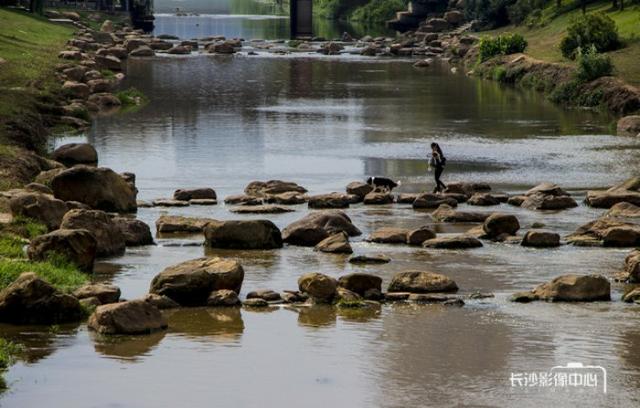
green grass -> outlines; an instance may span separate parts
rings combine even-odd
[[[24,238],[31,239],[48,232],[47,228],[44,224],[29,218],[16,215],[10,223],[0,225],[0,235],[12,234]]]
[[[611,58],[616,70],[616,75],[633,85],[640,86],[640,25],[640,5],[625,4],[625,11],[611,10],[611,1],[590,4],[587,9],[587,13],[596,12],[603,12],[614,20],[618,28],[619,35],[624,43],[625,47],[615,51],[607,53]],[[529,43],[525,52],[535,58],[551,62],[557,62],[574,65],[575,63],[564,58],[560,52],[559,43],[566,33],[566,29],[573,18],[581,14],[579,9],[555,16],[555,3],[551,3],[542,13],[543,26],[529,28],[525,25],[504,27],[499,29],[482,33],[494,35],[506,31],[521,33]]]
[[[34,262],[23,259],[11,258],[0,258],[0,289],[7,287],[23,272],[33,272],[60,290],[68,293],[85,284],[90,277],[86,274],[81,272],[74,266],[62,258],[52,256],[47,262]]]
[[[140,91],[133,87],[128,88],[128,89],[117,92],[115,95],[120,101],[124,110],[129,111],[137,109],[145,105],[148,101],[145,95]]]
[[[0,257],[19,258],[23,258],[24,256],[23,246],[25,245],[24,239],[11,234],[0,234]]]

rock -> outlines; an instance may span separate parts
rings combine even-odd
[[[205,257],[187,261],[167,268],[153,278],[151,285],[150,293],[165,295],[183,306],[198,306],[205,305],[212,291],[224,289],[229,289],[239,294],[244,277],[244,271],[241,265],[235,260],[218,258],[218,257],[209,258]]]
[[[57,175],[66,170],[63,166],[59,168],[55,168],[50,170],[46,170],[39,173],[36,177],[34,181],[37,183],[45,185],[49,187],[50,187],[52,179]]]
[[[190,205],[191,204],[187,201],[178,200],[170,199],[156,199],[152,201],[152,205],[158,207],[186,207]]]
[[[367,183],[355,181],[348,184],[346,188],[347,195],[348,194],[356,195],[362,199],[368,194],[373,191],[373,187]]]
[[[66,201],[77,201],[88,205],[93,208],[106,211],[119,212],[135,212],[137,208],[136,199],[137,192],[122,176],[107,168],[96,168],[83,165],[79,165],[62,172],[55,176],[51,182],[51,187],[56,198]]]
[[[548,195],[555,196],[568,196],[569,194],[557,185],[552,183],[545,182],[538,185],[534,187],[527,191],[524,195],[527,196],[532,196],[538,194]]]
[[[375,205],[390,204],[394,202],[394,197],[392,194],[384,192],[378,192],[372,191],[365,196],[363,200],[364,204],[369,205]]]
[[[435,273],[424,271],[406,271],[395,273],[388,287],[388,292],[430,293],[433,292],[454,292],[458,290],[457,284],[447,276]]]
[[[83,83],[71,81],[65,81],[62,87],[63,91],[68,95],[73,98],[82,99],[86,99],[90,94],[90,90],[89,86]]]
[[[640,206],[640,177],[633,177],[605,191],[588,191],[585,203],[596,208],[609,208],[618,203],[623,202],[627,202],[635,205]]]
[[[392,260],[390,258],[384,255],[380,254],[375,254],[371,255],[361,255],[353,256],[349,259],[349,263],[356,264],[381,264],[388,263]]]
[[[407,300],[411,294],[412,293],[406,292],[387,292],[384,296],[384,300],[390,302],[401,302]]]
[[[31,240],[27,252],[29,259],[36,261],[45,261],[53,253],[63,256],[67,260],[75,265],[81,270],[88,272],[92,272],[95,258],[97,253],[97,242],[92,233],[83,229],[60,229],[37,237]]]
[[[227,196],[224,200],[225,204],[238,204],[250,206],[253,205],[261,205],[264,201],[260,198],[253,196],[243,194],[241,195],[237,195]]]
[[[97,93],[108,93],[112,88],[112,82],[108,80],[104,79],[95,79],[87,81],[87,85],[88,85],[90,89],[90,93],[94,94]]]
[[[465,182],[450,182],[447,186],[445,193],[463,194],[471,197],[474,193],[485,192],[491,191],[491,187],[485,183],[477,183],[473,182],[469,183]]]
[[[81,306],[86,310],[90,311],[94,311],[96,307],[101,305],[101,304],[98,298],[94,297],[88,297],[90,298],[78,299],[78,300]]]
[[[630,115],[622,118],[618,120],[617,125],[617,134],[621,136],[640,136],[640,115]]]
[[[179,55],[184,55],[191,54],[192,50],[191,47],[187,46],[180,45],[176,45],[167,51],[168,54]]]
[[[69,80],[78,82],[82,81],[88,71],[88,68],[80,65],[76,65],[65,69],[62,71],[63,73]]]
[[[334,278],[328,276],[320,273],[307,273],[298,278],[298,285],[300,291],[308,294],[314,301],[321,303],[330,302],[336,294],[337,282]]]
[[[139,48],[144,46],[148,46],[149,42],[145,40],[137,38],[131,38],[133,39],[129,39],[124,42],[124,46],[129,53]]]
[[[584,276],[569,274],[556,277],[552,281],[542,284],[535,288],[529,293],[525,292],[517,294],[512,297],[513,301],[525,302],[534,300],[557,301],[605,301],[610,300],[610,283],[606,278],[600,275],[584,275]]]
[[[122,70],[122,61],[118,57],[111,55],[94,55],[94,59],[98,69],[107,69],[113,71],[118,72]]]
[[[455,236],[440,237],[424,241],[422,245],[424,248],[441,249],[466,249],[482,247],[482,243],[474,237],[466,235],[453,235]]]
[[[207,306],[218,307],[223,306],[221,307],[240,306],[241,302],[236,292],[232,290],[225,289],[221,289],[211,293],[207,300]]]
[[[447,204],[441,204],[431,215],[433,219],[440,222],[455,223],[470,223],[483,222],[491,215],[487,213],[469,212],[465,212],[457,211]]]
[[[244,191],[247,195],[259,197],[269,195],[282,194],[280,193],[293,192],[303,194],[307,192],[305,188],[293,182],[290,182],[278,180],[270,180],[265,182],[257,181],[253,181],[246,186]]]
[[[482,206],[488,206],[499,205],[500,201],[495,197],[489,193],[476,193],[471,196],[467,202],[469,205]]]
[[[432,59],[428,58],[426,59],[418,60],[417,62],[413,63],[413,66],[417,68],[424,68],[429,67],[432,63]]]
[[[624,294],[621,300],[624,302],[631,303],[640,303],[640,287],[637,287]]]
[[[281,232],[270,220],[248,220],[236,221],[233,220],[229,221],[212,221],[203,228],[207,246],[215,248],[246,249],[271,249],[283,247]]]
[[[450,24],[456,26],[461,24],[464,20],[464,16],[463,12],[456,10],[453,10],[445,12],[443,18]]]
[[[122,302],[98,306],[95,311],[90,317],[87,325],[91,329],[96,331],[101,334],[107,334],[111,335],[118,334],[147,334],[168,328],[167,321],[162,315],[159,309],[154,306],[150,303],[143,300],[133,300]]]
[[[180,307],[178,303],[166,296],[149,293],[141,300],[143,300],[161,310],[166,309],[172,309]]]
[[[97,152],[93,146],[87,143],[69,143],[71,144],[66,144],[59,147],[52,153],[52,158],[68,167],[78,164],[96,165],[98,161],[98,156]]]
[[[430,239],[436,238],[436,234],[430,227],[425,226],[406,232],[406,243],[410,245],[422,245],[423,242]]]
[[[230,209],[231,212],[241,214],[276,214],[292,212],[296,210],[278,205],[266,204],[267,205],[245,206]]]
[[[600,245],[622,247],[628,247],[640,245],[640,225],[619,222],[608,218],[602,218],[597,220],[590,222],[578,228],[574,233],[567,236],[567,241],[575,245]]]
[[[102,24],[99,31],[107,33],[112,33],[114,30],[113,24],[111,20],[105,20]]]
[[[210,222],[218,221],[210,218],[199,218],[179,216],[162,215],[156,222],[156,231],[159,233],[196,233],[203,232],[206,225]]]
[[[315,250],[318,251],[330,253],[352,253],[353,251],[349,242],[347,234],[343,232],[341,232],[330,236],[320,242],[315,246]]]
[[[519,195],[517,196],[513,196],[509,197],[508,201],[506,202],[510,205],[517,206],[515,207],[520,207],[522,204],[527,198],[527,196],[523,195]]]
[[[446,305],[450,305],[463,306],[465,302],[457,296],[453,295],[432,294],[426,293],[411,293],[407,299],[408,301],[420,304],[435,304],[437,303]]]
[[[284,302],[287,303],[303,303],[308,300],[308,295],[298,291],[284,291],[282,295],[281,296]]]
[[[536,229],[527,232],[524,237],[521,243],[522,246],[533,247],[556,247],[560,246],[560,235],[556,233],[544,230]]]
[[[604,217],[619,218],[640,218],[640,207],[626,202],[621,202],[614,205],[603,215]]]
[[[379,277],[374,275],[363,273],[353,273],[351,274],[345,275],[339,278],[338,282],[338,286],[349,290],[356,293],[361,296],[365,296],[367,292],[373,289],[381,292],[382,279]]]
[[[483,230],[488,238],[493,239],[505,234],[510,235],[515,235],[520,228],[519,220],[515,216],[510,214],[494,213],[489,216],[485,221],[483,225]]]
[[[410,231],[408,229],[387,227],[383,227],[372,232],[366,241],[371,242],[379,243],[396,244],[403,244],[407,243],[407,235]]]
[[[125,251],[126,244],[125,237],[118,226],[105,212],[97,210],[89,210],[75,209],[66,213],[60,226],[61,229],[72,229],[87,230],[95,237],[96,243],[96,256],[101,257],[122,255]]]
[[[102,93],[93,94],[88,98],[88,102],[96,106],[98,110],[103,109],[111,109],[116,107],[121,106],[121,102],[119,98],[112,94],[107,92],[100,92]]]
[[[173,44],[169,42],[161,40],[153,40],[147,45],[153,50],[161,50],[165,51],[171,49],[173,46]]]
[[[60,51],[62,52],[58,53],[58,58],[59,58],[67,60],[74,60],[78,61],[82,59],[82,53],[79,51]]]
[[[91,284],[85,285],[75,290],[73,294],[77,299],[94,298],[98,299],[100,304],[106,304],[115,303],[119,301],[121,293],[120,288],[114,285],[98,283],[96,284]]]
[[[567,195],[563,196],[547,195],[541,193],[537,193],[532,195],[527,196],[525,200],[519,205],[523,208],[534,210],[557,210],[577,207],[578,205],[574,199]]]
[[[449,23],[446,19],[442,18],[431,18],[426,21],[426,26],[430,27],[428,31],[435,32],[440,32],[445,31],[449,29]]]
[[[303,194],[295,192],[284,192],[286,193],[275,194],[266,196],[264,200],[268,203],[272,203],[286,205],[292,205],[301,204],[307,202],[308,198]]]
[[[317,51],[319,53],[326,55],[338,55],[344,48],[343,46],[337,43],[333,42],[329,42],[322,45],[321,46]]]
[[[257,298],[262,299],[269,302],[274,302],[279,301],[282,299],[280,294],[272,290],[268,289],[261,289],[249,292],[247,295],[247,299],[253,299]]]
[[[232,54],[236,52],[236,50],[233,44],[229,42],[225,41],[226,42],[223,42],[212,44],[207,47],[207,49],[209,53],[225,54]]]
[[[420,194],[414,193],[403,193],[398,195],[397,194],[396,201],[397,203],[404,204],[412,204],[415,200]]]
[[[434,208],[438,208],[440,205],[445,204],[450,205],[448,206],[456,208],[458,203],[455,199],[448,197],[444,197],[444,196],[431,193],[424,193],[417,197],[413,203],[413,208],[415,209],[428,208],[426,209]]]
[[[154,243],[150,228],[147,224],[140,220],[132,218],[122,217],[114,217],[113,221],[118,227],[124,236],[125,240],[126,246],[134,246],[153,245]]]
[[[80,15],[76,12],[68,11],[64,11],[60,13],[63,17],[69,19],[73,21],[80,21]]]
[[[367,56],[374,56],[380,52],[380,47],[374,44],[370,44],[360,50],[360,55]]]
[[[315,246],[321,241],[330,236],[339,232],[344,232],[351,236],[358,236],[362,232],[352,224],[351,220],[344,212],[335,210],[331,211],[314,212],[287,226],[282,232],[283,241],[291,245],[308,246]]]
[[[640,283],[640,250],[635,249],[626,256],[624,266],[624,270],[623,274],[627,282],[632,283]]]
[[[343,306],[345,302],[348,304],[347,307],[359,307],[364,306],[363,299],[360,295],[345,288],[341,287],[337,287],[335,297],[334,299],[337,303],[337,307]]]
[[[45,194],[52,195],[53,195],[53,191],[47,186],[39,183],[30,183],[24,186],[24,190],[32,192]]]
[[[46,225],[49,230],[53,230],[59,228],[61,222],[64,215],[67,211],[67,207],[64,202],[47,194],[31,192],[24,192],[13,195],[9,201],[9,206],[13,217],[20,216],[33,219]]]
[[[189,205],[193,205],[208,206],[215,205],[217,204],[217,200],[211,199],[193,199],[188,201]]]
[[[308,207],[318,209],[328,209],[334,208],[338,209],[350,207],[351,199],[348,195],[340,193],[335,192],[333,193],[310,196],[308,200]]]
[[[217,198],[216,192],[211,188],[198,188],[194,189],[179,189],[174,192],[173,197],[175,200],[188,201],[195,199],[211,199],[216,200]]]
[[[261,308],[268,307],[269,303],[263,299],[257,298],[253,298],[251,299],[247,299],[243,302],[242,303],[243,306],[251,308]]]
[[[52,324],[78,321],[82,319],[83,313],[81,306],[77,299],[70,295],[62,293],[47,282],[41,279],[34,272],[25,272],[0,292],[0,322],[16,324]]]
[[[143,45],[129,52],[129,56],[138,57],[151,57],[155,56],[155,51],[151,47],[146,45]],[[169,45],[169,47],[172,46],[168,43],[163,43]],[[158,49],[162,49],[160,48],[155,48]]]

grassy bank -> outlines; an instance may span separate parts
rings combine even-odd
[[[483,35],[495,35],[506,31],[520,33],[525,37],[529,44],[526,53],[534,58],[546,61],[573,65],[576,63],[563,58],[559,46],[560,42],[565,35],[568,26],[573,18],[579,16],[582,12],[578,9],[558,15],[553,1],[542,12],[539,18],[531,22],[532,26],[523,25],[506,27],[491,31],[479,33]],[[614,63],[616,75],[632,85],[640,86],[640,5],[627,5],[624,11],[611,10],[611,2],[599,2],[588,5],[587,13],[603,12],[615,21],[624,47],[608,53]]]
[[[38,106],[46,105],[48,100],[52,99],[61,86],[54,76],[54,68],[58,62],[57,55],[74,31],[71,27],[49,23],[46,19],[21,12],[4,9],[0,9],[0,56],[4,61],[0,66],[0,144],[18,144],[28,148],[41,148],[45,141],[43,133],[47,133],[39,125],[39,113]]]

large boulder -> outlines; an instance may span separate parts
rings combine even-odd
[[[213,291],[207,300],[207,306],[216,307],[221,307],[240,306],[241,302],[236,292],[232,290],[224,289],[220,289],[222,290]]]
[[[268,195],[264,198],[264,202],[284,205],[293,205],[300,204],[304,203],[308,201],[308,197],[304,194],[293,191],[289,191],[291,192],[287,192],[276,194],[272,194]]]
[[[583,276],[571,274],[559,276],[555,278],[551,281],[540,285],[529,292],[516,293],[511,299],[520,302],[527,302],[535,300],[556,301],[593,301],[610,300],[610,283],[606,278],[600,275],[585,275]]]
[[[106,304],[115,303],[120,300],[121,291],[120,288],[114,285],[100,283],[92,284],[85,285],[75,290],[72,295],[79,299],[96,298],[100,304]]]
[[[531,247],[556,247],[560,246],[560,235],[556,233],[549,231],[539,229],[535,229],[529,231],[525,234],[521,243],[522,246]]]
[[[626,202],[621,202],[612,206],[604,215],[605,217],[618,218],[640,218],[640,207],[630,203]]]
[[[416,198],[412,205],[416,209],[424,209],[438,208],[440,205],[445,204],[449,205],[451,207],[457,207],[458,203],[456,199],[437,194],[429,193],[424,193]]]
[[[485,183],[475,182],[449,182],[445,191],[446,194],[452,193],[465,195],[469,197],[476,193],[486,192],[491,191],[491,186]]]
[[[67,205],[61,200],[57,199],[50,195],[36,192],[28,192],[24,191],[13,195],[9,201],[9,206],[13,217],[20,216],[33,219],[46,225],[49,230],[53,230],[59,227],[63,217],[68,209]]]
[[[382,280],[383,279],[377,276],[365,273],[354,273],[346,275],[339,278],[337,286],[345,288],[362,296],[364,296],[367,291],[373,289],[381,291]]]
[[[61,292],[47,282],[41,279],[34,272],[24,272],[16,280],[0,292],[0,322],[19,324],[51,324],[80,321],[83,316],[83,311],[79,302],[75,297]]]
[[[161,215],[156,222],[156,231],[159,233],[198,233],[203,232],[205,227],[208,223],[218,221],[210,218],[200,218],[180,216]]]
[[[494,213],[489,216],[485,221],[483,225],[483,230],[487,237],[492,239],[497,238],[504,234],[509,235],[515,235],[520,228],[520,224],[516,216],[510,214]]]
[[[629,253],[625,258],[623,275],[625,280],[630,283],[640,283],[640,250],[636,249]]]
[[[469,198],[467,202],[469,205],[480,206],[492,206],[500,204],[500,200],[496,197],[489,193],[475,193]]]
[[[451,279],[445,275],[424,271],[406,271],[395,273],[388,287],[388,292],[402,292],[419,293],[442,292],[454,292],[458,290],[457,284]]]
[[[354,195],[359,197],[363,200],[366,195],[373,191],[373,186],[363,182],[355,181],[348,184],[346,188],[347,194]]]
[[[585,201],[587,205],[597,208],[610,208],[617,203],[626,202],[640,207],[640,177],[633,177],[604,191],[588,191]]]
[[[308,197],[308,207],[318,209],[328,209],[335,208],[339,209],[344,208],[348,208],[352,200],[350,196],[346,194],[334,192],[334,193],[316,195]]]
[[[124,236],[126,246],[135,246],[152,245],[154,242],[150,228],[145,222],[134,218],[122,217],[114,217],[113,221],[118,227]]]
[[[322,303],[331,301],[336,294],[337,282],[334,278],[328,276],[320,273],[308,273],[301,276],[298,280],[299,291],[306,293],[314,300]]]
[[[126,241],[124,235],[119,227],[107,213],[97,210],[74,209],[65,214],[60,227],[62,229],[77,229],[89,231],[95,238],[97,244],[96,251],[96,256],[101,257],[121,255],[125,252],[126,246]]]
[[[520,207],[533,210],[558,210],[577,207],[578,205],[576,201],[571,197],[567,195],[555,195],[538,193],[527,196],[521,203]]]
[[[556,184],[545,182],[534,187],[527,191],[524,195],[527,196],[532,196],[538,194],[556,196],[565,196],[570,195],[566,191]]]
[[[256,196],[261,196],[277,194],[288,192],[295,192],[303,194],[307,192],[307,189],[293,182],[290,182],[278,180],[270,180],[265,182],[257,181],[252,182],[247,185],[244,190],[247,195]]]
[[[229,289],[239,294],[244,277],[244,270],[240,264],[234,260],[215,257],[209,258],[205,257],[187,261],[167,268],[153,278],[149,293],[164,295],[184,306],[201,306],[206,304],[211,292],[223,289]]]
[[[351,220],[344,212],[335,210],[331,211],[314,212],[287,226],[282,232],[283,241],[291,245],[310,246],[314,246],[331,235],[341,232],[345,232],[348,236],[357,236],[361,234],[360,230],[352,224]]]
[[[419,228],[411,230],[406,233],[406,243],[410,245],[422,245],[423,242],[430,239],[436,238],[436,234],[430,227],[424,226]]]
[[[367,242],[398,244],[405,244],[407,241],[407,236],[409,229],[388,227],[383,227],[372,232],[366,240]]]
[[[640,225],[621,222],[608,218],[602,218],[597,220],[590,222],[578,228],[574,233],[567,236],[567,241],[575,245],[584,246],[602,245],[616,247],[631,247],[640,245]]]
[[[431,215],[433,219],[440,222],[453,223],[473,223],[484,222],[489,217],[490,213],[470,212],[457,211],[447,204],[441,204]]]
[[[630,115],[622,118],[618,120],[617,125],[617,134],[623,136],[640,136],[640,115]]]
[[[96,150],[91,144],[85,143],[69,143],[59,147],[52,153],[52,158],[68,167],[70,167],[79,164],[96,165],[98,161],[98,155]]]
[[[83,165],[79,165],[62,172],[55,176],[51,182],[55,197],[64,201],[76,201],[86,204],[95,209],[116,212],[135,212],[137,208],[136,201],[137,191],[122,176],[107,168],[97,168]]]
[[[277,226],[268,220],[233,220],[229,221],[212,221],[203,228],[207,246],[217,248],[244,249],[268,249],[281,248],[283,245],[281,233]]]
[[[196,188],[194,189],[179,189],[174,192],[173,197],[176,200],[184,201],[188,201],[196,199],[209,199],[216,200],[217,198],[216,192],[211,188]]]
[[[133,300],[122,302],[98,306],[94,312],[90,317],[87,326],[101,334],[115,335],[113,334],[147,334],[168,328],[167,321],[158,309],[150,303],[143,300]]]
[[[373,191],[364,196],[363,203],[367,205],[377,205],[390,204],[394,202],[394,196],[387,192],[381,192]]]
[[[315,246],[315,250],[322,252],[333,253],[352,253],[353,251],[349,242],[347,233],[341,232],[330,236],[320,242]]]
[[[32,239],[28,248],[27,252],[29,259],[37,261],[44,261],[52,254],[56,254],[60,255],[83,271],[92,272],[95,258],[97,253],[97,242],[92,233],[84,229],[59,229]]]
[[[422,243],[423,248],[440,249],[468,249],[482,247],[483,243],[476,238],[472,236],[466,235],[455,235],[449,236],[439,237],[427,240]]]

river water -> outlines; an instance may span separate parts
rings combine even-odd
[[[612,275],[620,269],[627,250],[563,246],[557,249],[530,249],[496,242],[468,251],[444,251],[366,243],[362,240],[375,228],[386,226],[413,227],[430,224],[442,235],[471,227],[434,224],[427,214],[403,205],[373,206],[353,205],[347,212],[364,234],[352,241],[355,254],[384,253],[393,259],[389,264],[359,267],[348,264],[346,256],[318,253],[309,248],[289,247],[273,251],[205,251],[201,236],[157,239],[157,246],[128,249],[124,256],[99,262],[94,279],[119,285],[126,300],[145,295],[152,278],[166,266],[207,254],[238,258],[247,272],[240,297],[257,288],[295,289],[298,276],[314,270],[334,276],[362,270],[383,277],[385,287],[393,273],[407,269],[430,270],[452,276],[465,295],[477,291],[495,293],[495,298],[468,301],[464,307],[388,305],[366,310],[337,310],[326,306],[306,309],[275,308],[263,311],[194,308],[167,312],[169,331],[148,336],[101,338],[82,325],[50,328],[1,326],[0,333],[28,346],[27,359],[13,366],[5,376],[11,388],[0,397],[2,407],[267,407],[293,405],[306,407],[589,406],[631,407],[640,405],[640,347],[639,306],[621,303],[622,285],[613,284],[613,301],[584,304],[513,304],[507,297],[564,273]],[[88,135],[59,139],[57,144],[80,139],[96,145],[102,166],[136,173],[140,199],[168,198],[177,187],[215,187],[219,197],[240,193],[251,180],[283,179],[297,182],[315,193],[342,191],[348,182],[382,174],[402,181],[400,192],[422,191],[434,187],[424,159],[429,142],[438,140],[448,158],[444,180],[489,181],[495,190],[517,194],[542,181],[556,181],[581,201],[587,188],[602,188],[638,173],[637,153],[640,140],[611,136],[609,117],[553,106],[538,96],[451,73],[445,64],[418,71],[406,60],[343,57],[243,55],[166,57],[129,61],[126,87],[133,84],[147,95],[151,103],[139,111],[97,118]],[[511,376],[542,372],[574,362],[606,368],[608,392],[591,388],[513,387]],[[535,212],[503,205],[498,210],[517,214],[524,231],[536,221],[564,235],[603,212],[582,206],[561,212]],[[224,203],[213,207],[141,208],[137,217],[152,225],[164,213],[228,219],[264,218],[232,214]],[[294,213],[266,216],[282,228],[309,212],[303,204]],[[479,210],[462,204],[461,210]]]

